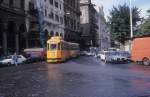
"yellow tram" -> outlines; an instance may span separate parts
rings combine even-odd
[[[67,42],[62,39],[62,37],[57,36],[55,37],[50,37],[52,38],[48,40],[47,43],[47,61],[48,63],[55,62],[62,62],[67,60],[71,58],[73,58],[79,56],[80,51],[79,48],[79,44],[75,43],[73,43]]]

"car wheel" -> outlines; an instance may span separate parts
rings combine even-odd
[[[24,61],[20,64],[25,65],[25,61]]]
[[[144,58],[143,61],[143,65],[148,66],[150,65],[150,60],[148,58]]]
[[[104,62],[107,63],[107,60],[105,58]]]
[[[12,64],[10,62],[6,64],[9,66]]]

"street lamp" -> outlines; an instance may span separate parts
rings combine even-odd
[[[131,0],[130,1],[130,39],[131,37],[129,48],[128,50],[131,52],[132,47],[132,43],[133,33],[133,23],[132,10],[132,4]]]
[[[132,11],[132,4],[131,0],[130,1],[130,37],[133,38],[133,24]]]

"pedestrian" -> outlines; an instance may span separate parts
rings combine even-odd
[[[12,58],[13,62],[13,64],[16,66],[18,66],[18,62],[17,53],[15,52],[13,56],[13,60]]]

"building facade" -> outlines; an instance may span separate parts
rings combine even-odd
[[[26,48],[39,47],[40,45],[40,40],[39,42],[40,38],[39,40],[40,36],[39,33],[39,29],[38,14],[38,10],[36,9],[36,5],[34,0],[25,0],[25,8],[26,16],[25,20],[27,32],[27,34],[26,41],[27,39],[26,44]]]
[[[82,14],[80,18],[81,28],[82,35],[81,36],[82,43],[83,49],[88,49],[90,47],[98,47],[97,38],[97,33],[98,27],[96,17],[97,12],[96,14],[96,8],[95,10],[93,3],[92,5],[91,0],[80,0],[80,9]]]
[[[80,40],[80,15],[81,15],[80,11],[79,0],[64,0],[64,10],[65,14],[63,15],[65,15],[64,19],[65,23],[65,34],[64,39],[67,41],[75,42],[79,42]]]
[[[0,54],[5,54],[10,53],[19,52],[19,50],[25,47],[26,37],[26,31],[25,16],[24,1],[26,0],[0,0],[0,46],[1,52]]]
[[[63,8],[64,1],[62,0],[26,0],[26,9],[27,15],[26,22],[28,30],[28,46],[29,48],[38,47],[44,47],[42,46],[46,44],[42,44],[43,42],[46,43],[46,40],[53,36],[60,36],[64,37],[64,6]]]
[[[60,36],[64,37],[64,1],[62,0],[43,0],[44,2],[44,6],[45,6],[43,10],[44,16],[43,14],[44,18],[44,25],[43,30],[48,33],[48,36]]]
[[[98,7],[97,10],[98,10],[97,13],[97,19],[98,23],[97,21],[98,27],[99,28],[97,32],[99,32],[97,34],[98,38],[97,36],[97,41],[99,45],[99,50],[102,50],[100,51],[104,50],[108,50],[108,47],[109,49],[111,44],[110,37],[110,32],[108,24],[107,25],[106,20],[104,14],[103,7]]]

